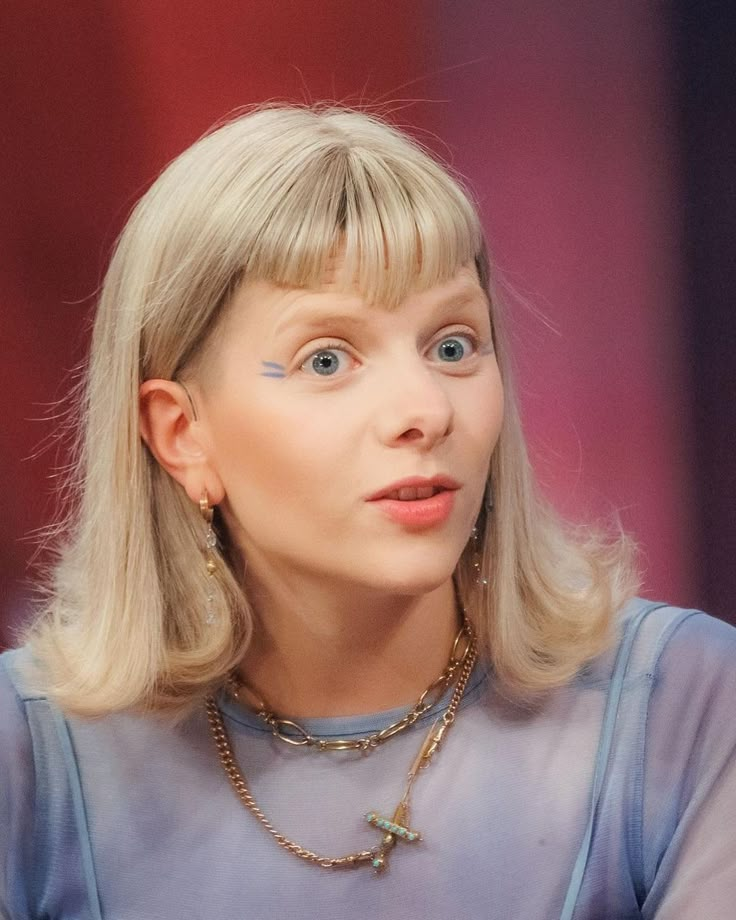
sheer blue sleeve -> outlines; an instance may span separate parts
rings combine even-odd
[[[703,614],[696,614],[682,622],[659,656],[649,707],[645,759],[643,842],[645,886],[648,892],[642,913],[645,920],[682,920],[686,918],[724,918],[736,915],[736,717],[736,629]]]
[[[25,707],[10,678],[8,667],[13,652],[0,655],[0,919],[5,920],[23,920],[31,914],[27,893],[27,884],[32,864],[32,835],[34,820],[34,768],[31,736],[25,713]]]

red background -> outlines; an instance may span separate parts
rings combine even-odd
[[[396,122],[409,126],[462,173],[477,192],[497,264],[506,283],[527,433],[542,485],[566,514],[580,520],[617,514],[643,547],[645,594],[734,616],[726,593],[706,590],[698,436],[689,291],[692,286],[685,222],[688,160],[682,146],[682,83],[675,30],[658,5],[625,0],[613,4],[409,1],[205,4],[196,0],[136,0],[50,4],[7,0],[2,11],[4,100],[1,192],[2,456],[4,525],[0,541],[0,644],[27,610],[34,531],[48,521],[53,509],[54,469],[64,456],[53,448],[38,452],[55,427],[38,419],[64,410],[74,369],[84,357],[94,297],[114,240],[134,202],[163,165],[214,123],[240,106],[267,100],[381,103]]]

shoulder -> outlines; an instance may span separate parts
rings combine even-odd
[[[0,656],[0,710],[4,717],[0,723],[0,729],[9,721],[13,721],[13,712],[24,712],[28,704],[34,701],[46,701],[46,695],[40,688],[42,683],[40,670],[35,664],[32,652],[28,646],[4,651]]]
[[[681,681],[689,676],[708,675],[716,679],[736,670],[736,627],[696,609],[683,608],[635,597],[620,612],[618,626],[618,641],[610,653],[608,662],[611,667],[616,657],[625,654],[629,656],[627,671],[629,677],[640,676],[656,682],[676,670]]]
[[[680,682],[689,677],[709,678],[708,682],[719,680],[736,671],[736,627],[696,609],[688,609],[650,602],[635,598],[623,611],[624,637],[627,627],[636,629],[639,620],[638,633],[634,655],[640,666],[646,666],[648,674],[655,682],[670,675],[675,669]]]
[[[684,809],[687,802],[703,796],[719,775],[730,775],[729,783],[734,786],[736,759],[736,722],[733,718],[733,707],[736,696],[736,628],[701,611],[661,606],[644,616],[632,656],[631,688],[639,688],[643,706],[635,712],[632,725],[643,742],[638,754],[646,768],[651,802],[658,796],[653,788],[669,789]],[[663,804],[663,813],[673,816]]]
[[[0,746],[0,751],[7,750],[7,742],[13,740],[7,736],[11,733],[16,736],[16,743],[27,729],[26,702],[42,695],[31,691],[33,664],[28,648],[9,650],[0,655],[0,738],[3,742]]]
[[[732,719],[736,694],[736,628],[701,611],[663,608],[652,612],[648,632],[644,634],[648,664],[645,673],[648,695],[640,723],[642,744],[638,750],[641,799],[639,807],[640,859],[644,889],[650,892],[647,903],[653,913],[663,898],[670,897],[679,906],[692,897],[691,911],[675,909],[671,916],[727,916],[718,910],[708,911],[725,893],[724,882],[733,893],[733,876],[723,870],[731,858],[726,852],[729,830],[728,817],[736,807],[736,720]]]
[[[577,676],[575,685],[608,688],[614,673],[624,671],[626,686],[638,683],[652,685],[675,670],[682,680],[685,676],[706,672],[717,679],[717,675],[736,671],[736,628],[697,609],[688,609],[635,597],[630,600],[617,614],[614,626],[614,639],[606,652],[590,662]]]
[[[667,723],[680,734],[697,736],[701,750],[705,750],[709,739],[717,740],[720,748],[730,735],[732,746],[736,741],[736,725],[732,718],[733,701],[736,697],[736,627],[698,610],[679,610],[675,608],[663,608],[652,613],[653,619],[648,633],[646,674],[651,683],[650,715],[656,715],[658,723]]]
[[[0,685],[5,693],[8,686],[12,686],[21,699],[36,699],[45,697],[44,692],[38,688],[41,682],[39,678],[40,672],[34,662],[34,656],[29,646],[18,647],[0,653]]]
[[[28,767],[33,763],[33,747],[29,708],[35,700],[45,702],[44,695],[32,689],[34,669],[29,649],[22,648],[0,653],[0,781],[4,785],[28,774]]]
[[[30,787],[30,783],[35,781],[41,761],[56,762],[56,719],[59,714],[57,709],[39,688],[42,684],[41,670],[36,664],[30,648],[24,647],[0,653],[0,785],[17,793]]]
[[[0,868],[0,916],[5,916],[4,911],[9,910],[11,915],[26,916],[22,895],[25,889],[23,884],[34,858],[33,836],[35,799],[36,761],[29,711],[30,700],[38,698],[27,687],[24,677],[30,657],[26,649],[0,654],[0,829]]]

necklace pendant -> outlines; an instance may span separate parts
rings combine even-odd
[[[374,874],[379,875],[385,871],[388,867],[388,852],[382,849],[382,850],[376,852],[372,860],[371,864],[374,870]]]
[[[386,818],[374,812],[370,812],[365,815],[366,820],[373,826],[384,832],[383,842],[381,847],[376,852],[372,861],[372,866],[377,875],[388,869],[388,856],[390,851],[399,840],[410,843],[419,842],[422,838],[420,833],[394,820]]]

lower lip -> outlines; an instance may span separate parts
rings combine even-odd
[[[378,507],[390,518],[397,523],[407,526],[419,528],[429,527],[442,523],[448,519],[453,509],[455,498],[455,490],[445,490],[429,498],[405,501],[390,499],[380,499],[370,502]]]

